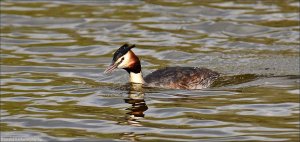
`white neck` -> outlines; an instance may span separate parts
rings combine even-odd
[[[135,83],[144,84],[145,82],[142,75],[142,72],[136,73],[130,72],[129,77],[129,79],[131,83]]]

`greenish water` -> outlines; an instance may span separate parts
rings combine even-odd
[[[299,33],[299,2],[295,0],[253,1],[196,0],[192,1],[182,0],[132,0],[116,1],[112,0],[94,1],[4,1],[1,5],[1,141],[15,140],[44,141],[228,141],[299,141]],[[113,51],[126,42],[138,45],[133,51],[142,59],[143,73],[146,75],[156,69],[167,66],[197,66],[209,68],[222,73],[222,77],[215,83],[213,88],[202,90],[173,90],[146,88],[143,92],[130,91],[126,83],[128,79],[127,72],[121,70],[109,75],[103,73],[104,69],[110,64]]]

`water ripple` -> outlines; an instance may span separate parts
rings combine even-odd
[[[1,141],[140,141],[275,141],[299,141],[299,32],[299,4],[295,1],[228,1],[168,0],[154,1],[126,0],[122,1],[112,0],[94,1],[68,0],[42,1],[38,0],[14,1],[1,1],[1,108]],[[133,50],[141,59],[144,76],[157,69],[169,66],[184,66],[205,67],[220,72],[221,76],[211,88],[203,90],[175,90],[156,88],[145,88],[139,91],[130,89],[127,72],[119,70],[111,74],[103,74],[104,69],[111,63],[113,52],[124,43],[137,44]]]

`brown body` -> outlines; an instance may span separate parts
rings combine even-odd
[[[219,73],[213,71],[205,68],[185,67],[168,67],[163,69],[157,70],[152,73],[148,75],[144,78],[145,81],[147,86],[154,87],[166,88],[181,89],[201,89],[209,87],[215,79],[219,77]]]

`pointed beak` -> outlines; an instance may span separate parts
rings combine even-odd
[[[105,74],[110,73],[111,73],[117,68],[118,64],[114,64],[112,63],[109,67],[108,66],[104,72]]]

